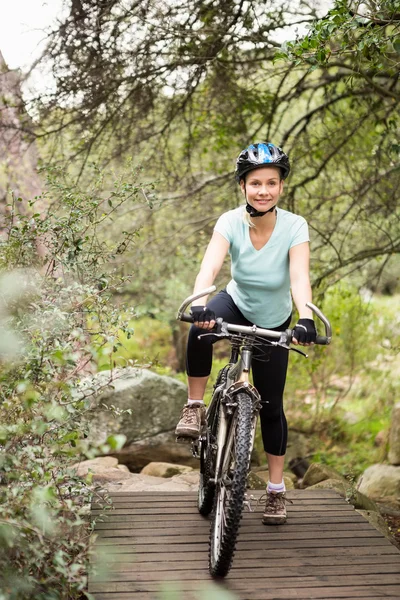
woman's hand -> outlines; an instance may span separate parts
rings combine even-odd
[[[200,328],[205,329],[211,329],[215,326],[216,320],[216,316],[214,312],[206,307],[207,306],[200,305],[196,306],[191,306],[191,314],[194,320],[194,325]]]
[[[302,345],[307,346],[311,345],[315,343],[317,334],[315,326],[313,319],[303,318],[299,319],[294,329],[294,333],[292,342],[296,345],[298,344]]]

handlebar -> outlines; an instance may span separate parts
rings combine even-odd
[[[250,326],[242,326],[223,322],[221,318],[216,320],[220,327],[227,333],[240,333],[256,335],[268,338],[277,339],[281,340],[282,336],[282,332],[275,331],[264,328],[257,327],[256,325]],[[216,291],[216,286],[212,285],[198,293],[190,296],[185,299],[178,310],[177,319],[189,323],[193,323],[193,317],[185,312],[188,306],[197,299]],[[316,344],[323,345],[330,345],[332,337],[332,331],[330,322],[320,309],[311,302],[305,303],[323,323],[325,330],[325,336],[317,335],[316,340]],[[289,329],[285,332],[286,336],[286,342],[290,345],[294,331]]]

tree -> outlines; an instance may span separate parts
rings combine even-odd
[[[241,202],[232,179],[233,155],[253,139],[268,139],[282,145],[290,154],[294,166],[282,206],[305,215],[312,227],[315,282],[323,289],[340,277],[370,268],[379,276],[399,250],[399,219],[396,213],[398,182],[398,75],[395,70],[397,18],[396,2],[381,3],[379,10],[361,18],[352,4],[341,1],[324,17],[316,20],[318,6],[301,1],[294,8],[292,2],[276,5],[265,0],[218,2],[187,0],[183,3],[111,1],[98,3],[76,1],[66,3],[70,14],[51,35],[47,55],[53,66],[56,84],[54,95],[41,98],[38,107],[46,129],[54,134],[66,131],[73,142],[71,156],[83,168],[89,155],[109,161],[132,151],[151,179],[158,175],[158,193],[165,202],[150,213],[130,215],[132,227],[142,226],[144,245],[137,244],[131,258],[153,275],[171,276],[184,246],[187,265],[192,265],[207,238],[218,213]],[[315,22],[310,34],[281,52],[277,34],[288,25]],[[157,290],[165,298],[166,287]],[[152,251],[145,258],[145,245]]]

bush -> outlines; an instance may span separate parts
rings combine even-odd
[[[0,345],[0,568],[1,575],[0,594],[1,599],[69,600],[90,595],[85,592],[90,551],[89,542],[91,527],[89,519],[90,503],[95,491],[90,476],[84,481],[76,477],[70,467],[75,462],[118,447],[124,442],[122,436],[111,436],[100,448],[88,442],[89,419],[94,389],[80,391],[79,381],[107,357],[109,368],[114,366],[113,355],[118,350],[120,331],[128,338],[134,333],[127,323],[133,316],[126,306],[123,311],[125,322],[111,302],[113,291],[125,282],[112,267],[113,259],[132,243],[135,232],[123,233],[115,245],[107,238],[107,228],[116,210],[128,202],[137,202],[142,185],[138,183],[139,173],[132,170],[114,184],[112,191],[106,194],[101,172],[88,192],[78,189],[59,171],[47,170],[47,193],[29,203],[30,215],[25,217],[17,212],[19,198],[9,205],[0,246],[0,267],[2,274],[0,285],[0,327],[8,332],[8,344]]]

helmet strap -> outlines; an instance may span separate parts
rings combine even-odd
[[[253,217],[261,217],[275,210],[276,206],[271,207],[269,210],[265,211],[258,211],[246,201],[246,210],[252,218]]]

